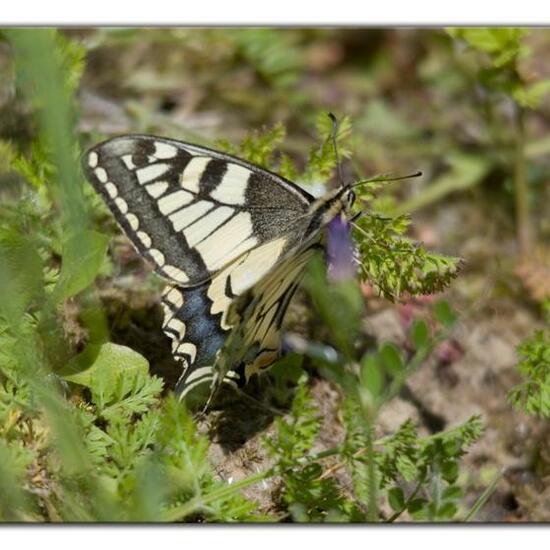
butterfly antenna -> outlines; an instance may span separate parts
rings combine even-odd
[[[333,113],[327,113],[332,122],[332,140],[335,157],[338,177],[340,186],[344,188],[344,182],[341,163],[340,162],[337,143],[337,138],[339,127],[339,123],[336,117]]]
[[[422,176],[422,172],[420,171],[408,175],[402,176],[380,176],[368,179],[353,183],[349,188],[354,188],[368,183],[375,182],[390,182],[419,177]]]
[[[364,215],[366,214],[366,212],[362,210],[358,212],[353,216],[349,219],[349,223],[353,225],[354,225],[354,221],[355,222]]]

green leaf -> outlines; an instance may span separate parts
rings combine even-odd
[[[545,96],[550,90],[550,79],[544,79],[528,85],[518,86],[512,91],[513,98],[523,107],[533,109],[539,108]]]
[[[314,305],[329,329],[333,340],[338,350],[347,355],[354,356],[354,342],[357,335],[364,304],[363,297],[359,286],[355,280],[332,282],[327,281],[326,266],[321,257],[316,255],[309,263],[305,281],[305,287],[311,296]]]
[[[304,371],[302,366],[304,359],[303,355],[296,353],[289,353],[280,358],[270,370],[270,375],[282,381],[289,381],[296,384]]]
[[[280,34],[277,29],[265,28],[250,28],[248,29],[240,29],[238,33],[233,34],[239,51],[249,65],[267,80],[274,89],[282,88],[286,89],[296,81],[303,63],[303,49],[294,44],[293,36],[289,33]]]
[[[75,103],[70,94],[83,67],[84,49],[62,37],[53,29],[34,29],[12,28],[5,32],[15,51],[18,81],[26,92],[28,98],[36,108],[36,114],[47,148],[50,152],[50,160],[55,168],[56,176],[52,181],[52,188],[61,206],[65,241],[72,235],[83,235],[89,223],[83,189],[77,161],[76,135],[74,126],[75,112]],[[79,252],[85,251],[82,247]]]
[[[425,508],[428,500],[419,497],[411,500],[407,506],[407,511],[416,519],[420,519],[426,517],[426,512]]]
[[[34,458],[33,453],[16,442],[9,444],[2,438],[0,438],[0,521],[17,521],[22,522],[26,521],[25,515],[29,513],[30,504],[30,500],[26,491],[25,473],[30,466]]]
[[[60,300],[74,296],[83,290],[91,284],[99,272],[105,257],[108,241],[108,237],[95,231],[90,230],[74,236],[67,241],[64,250],[62,267],[59,281],[55,291],[56,297]]]
[[[405,504],[405,498],[402,489],[398,487],[393,487],[388,492],[388,501],[390,506],[395,512],[399,512],[404,508]]]
[[[449,520],[453,518],[456,514],[458,509],[456,504],[452,502],[446,502],[439,507],[436,514],[438,519],[442,519]]]
[[[147,374],[149,370],[149,363],[144,357],[130,348],[112,343],[107,343],[102,345],[99,352],[92,365],[87,370],[72,374],[66,374],[60,373],[66,380],[91,388],[100,380],[106,383],[112,383],[119,374],[128,374],[133,371],[143,374]]]
[[[469,29],[464,29],[461,36],[472,46],[479,50],[491,53],[498,52],[507,46],[508,44],[516,42],[520,35],[511,29],[503,28],[471,28]]]
[[[364,385],[369,391],[373,397],[377,397],[381,392],[383,385],[383,374],[381,371],[381,366],[377,360],[375,355],[371,354],[368,354],[363,357],[361,364],[361,379]]]
[[[443,442],[443,450],[445,454],[450,457],[455,456],[460,452],[462,442],[457,439],[451,439]]]
[[[418,474],[418,469],[416,465],[408,455],[402,454],[397,457],[396,462],[396,467],[398,471],[403,477],[408,482],[412,481]]]
[[[398,347],[392,343],[384,343],[381,348],[379,352],[380,357],[387,371],[394,375],[398,375],[403,371],[404,367],[403,361]]]
[[[442,499],[447,500],[457,500],[463,497],[463,492],[461,488],[453,485],[448,487],[443,491],[442,495]]]
[[[14,169],[13,165],[16,160],[17,156],[14,146],[8,141],[0,140],[0,172],[6,172]]]
[[[452,328],[456,321],[457,317],[447,301],[442,300],[435,303],[433,308],[436,319],[446,328]]]
[[[460,259],[431,253],[422,246],[403,236],[409,224],[409,219],[405,216],[390,218],[373,215],[361,217],[355,224],[354,238],[359,247],[363,277],[376,286],[385,297],[395,299],[405,293],[413,295],[430,294],[443,290],[457,274],[460,266]]]
[[[417,350],[425,345],[428,341],[429,334],[428,327],[427,323],[423,320],[419,319],[415,319],[413,322],[410,333],[411,340]]]
[[[442,476],[444,480],[451,484],[457,481],[459,473],[458,463],[453,460],[451,461],[446,461],[442,466],[441,470]]]
[[[271,128],[260,133],[255,132],[245,138],[238,146],[234,146],[230,143],[222,140],[217,143],[217,147],[229,153],[240,157],[254,164],[270,169],[274,169],[273,160],[273,154],[278,145],[280,145],[284,139],[286,130],[282,123],[278,123]]]
[[[320,138],[324,140],[322,144],[313,148],[310,152],[305,173],[302,175],[302,179],[307,182],[327,181],[331,176],[336,165],[336,158],[332,141],[332,120],[328,117],[326,113],[320,112],[317,117],[316,122],[317,131]],[[350,154],[348,143],[351,132],[351,120],[349,116],[345,116],[339,120],[338,130],[336,138],[339,153],[342,158],[347,158]]]
[[[522,375],[523,381],[512,389],[508,394],[507,398],[514,406],[522,408],[527,414],[535,415],[541,417],[550,417],[550,330],[537,330],[533,336],[525,340],[518,346],[517,350],[520,360],[515,369]]]
[[[489,28],[477,27],[472,28],[464,28],[448,29],[449,34],[455,38],[460,38],[464,40],[472,47],[477,50],[491,55],[494,65],[498,67],[502,66],[516,57],[522,52],[522,44],[521,40],[529,31],[521,28],[502,28],[493,27]]]

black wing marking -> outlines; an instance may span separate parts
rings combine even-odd
[[[247,251],[281,236],[286,236],[286,250],[296,246],[307,227],[309,208],[314,199],[310,194],[294,184],[268,171],[231,156],[202,147],[154,136],[129,135],[112,139],[90,149],[83,158],[83,167],[85,175],[104,199],[120,225],[141,254],[152,262],[158,274],[182,287],[196,286],[209,279]]]

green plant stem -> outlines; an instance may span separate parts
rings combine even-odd
[[[516,105],[516,115],[515,119],[516,133],[516,142],[514,164],[514,181],[515,195],[516,217],[516,228],[520,254],[525,257],[530,251],[532,247],[532,232],[530,215],[528,186],[526,178],[525,145],[525,109],[519,105]]]
[[[469,522],[473,520],[477,514],[486,503],[490,497],[494,492],[498,483],[502,478],[505,472],[503,468],[500,472],[498,472],[490,484],[483,492],[472,507],[471,509],[465,517],[463,522]]]

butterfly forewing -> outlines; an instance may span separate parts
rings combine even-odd
[[[285,236],[285,251],[299,243],[313,197],[297,186],[272,173],[228,155],[182,142],[149,136],[123,136],[103,143],[91,149],[82,160],[86,176],[103,197],[119,223],[142,255],[152,262],[157,273],[181,287],[195,286],[206,281],[244,253],[272,240]]]

